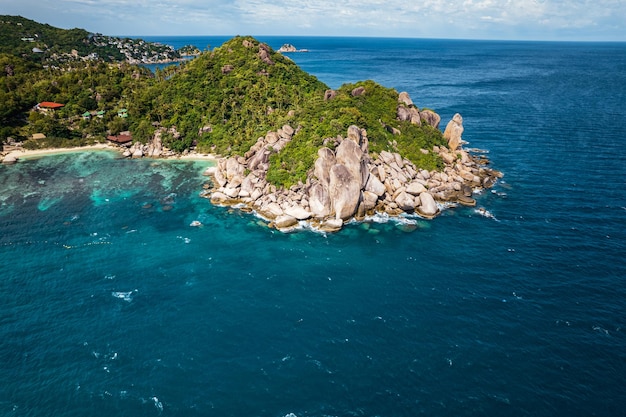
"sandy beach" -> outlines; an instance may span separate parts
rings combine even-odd
[[[63,153],[90,151],[103,151],[101,150],[122,152],[122,148],[105,143],[101,144],[97,144],[79,147],[63,148],[54,148],[44,149],[28,150],[24,149],[11,151],[4,156],[1,160],[5,159],[14,161],[15,160],[33,158]],[[163,158],[166,159],[199,160],[216,161],[217,157],[211,154],[189,153],[185,155],[179,155]]]
[[[8,153],[4,158],[9,159],[14,158],[18,160],[49,155],[72,152],[92,151],[101,150],[119,151],[119,148],[106,144],[94,144],[96,145],[91,145],[79,147],[63,148],[54,148],[44,149],[28,150],[24,149],[20,150],[15,150]]]
[[[189,153],[184,155],[179,155],[171,157],[172,159],[193,160],[198,160],[217,161],[218,157],[212,154]]]

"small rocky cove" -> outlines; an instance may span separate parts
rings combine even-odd
[[[253,212],[269,222],[270,227],[287,232],[306,224],[323,232],[337,232],[350,219],[362,220],[377,213],[385,213],[390,216],[413,214],[429,219],[436,217],[444,205],[459,204],[470,206],[477,205],[472,193],[492,186],[503,174],[488,167],[488,160],[462,148],[463,118],[457,113],[445,128],[444,136],[449,146],[435,146],[431,149],[421,149],[423,153],[436,152],[445,164],[443,171],[428,171],[420,169],[397,152],[384,151],[377,154],[369,152],[367,131],[354,125],[348,128],[346,136],[326,139],[325,146],[319,149],[314,168],[308,174],[306,183],[300,182],[289,189],[277,188],[265,181],[270,155],[283,149],[299,131],[288,124],[259,138],[245,155],[219,159],[216,166],[206,170],[205,174],[212,177],[212,185],[201,193],[215,205],[233,206],[245,211]],[[397,117],[415,124],[428,123],[438,129],[440,116],[429,110],[420,112],[407,93],[399,93]],[[333,97],[333,91],[329,89],[324,97],[330,101]],[[363,94],[362,90],[352,94]]]

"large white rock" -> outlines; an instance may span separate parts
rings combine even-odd
[[[414,104],[412,100],[407,92],[400,92],[398,97],[398,101],[401,103],[405,104],[407,106],[411,106]]]
[[[380,159],[387,165],[393,163],[391,162],[395,162],[395,156],[391,153],[387,151],[381,151],[379,155]]]
[[[249,157],[248,162],[248,168],[253,171],[269,161],[269,159],[271,152],[267,147],[271,145],[267,145],[258,150]]]
[[[342,228],[343,224],[343,220],[334,218],[329,218],[320,225],[320,230],[326,232],[336,232],[340,230]]]
[[[336,218],[344,220],[351,218],[355,214],[360,198],[360,178],[355,178],[347,167],[342,164],[337,164],[331,168],[330,175],[329,194],[331,202],[331,206]]]
[[[337,164],[342,164],[348,169],[354,178],[360,182],[362,177],[361,170],[361,161],[363,156],[363,152],[357,143],[352,140],[344,140],[337,148],[335,155]]]
[[[420,114],[418,109],[414,107],[410,107],[412,108],[409,108],[410,122],[413,124],[417,125],[421,125],[421,119]]]
[[[285,214],[280,216],[279,216],[274,220],[274,224],[278,229],[289,228],[294,226],[298,224],[298,220],[290,215]]]
[[[259,188],[255,188],[252,192],[250,196],[250,198],[254,201],[258,200],[263,194],[263,191]]]
[[[433,197],[429,192],[424,192],[419,195],[420,203],[418,209],[418,213],[426,217],[434,217],[439,211],[439,210]]]
[[[283,215],[284,213],[280,205],[274,202],[265,205],[263,205],[259,208],[259,212],[262,216],[270,219],[274,219],[278,217]]]
[[[422,110],[420,113],[420,118],[422,119],[428,124],[437,129],[439,128],[439,126],[441,118],[438,114],[430,110]]]
[[[211,194],[211,198],[210,199],[213,204],[220,204],[225,202],[229,200],[229,197],[224,194],[224,193],[216,191]]]
[[[234,157],[226,159],[226,177],[229,181],[236,176],[242,176],[245,170],[244,166],[240,164],[238,160]]]
[[[336,164],[336,160],[335,155],[333,151],[326,147],[323,147],[318,150],[318,157],[314,165],[314,174],[319,180],[323,185],[328,186],[330,179],[330,168]]]
[[[217,167],[213,166],[209,167],[203,172],[204,177],[205,176],[214,176],[217,170]]]
[[[414,181],[410,183],[409,183],[406,188],[406,192],[412,195],[417,196],[418,196],[422,193],[427,191],[427,190],[424,185],[419,182],[415,181]]]
[[[329,197],[328,189],[323,185],[318,183],[318,184],[313,185],[309,191],[309,207],[313,216],[319,218],[327,217],[330,213],[331,207],[330,195]]]
[[[369,191],[363,191],[362,196],[362,202],[363,200],[365,210],[370,210],[374,208],[375,207],[378,200],[378,195]]]
[[[277,132],[268,132],[268,133],[265,138],[265,141],[269,144],[271,145],[275,143],[279,140],[279,136]]]
[[[347,134],[347,139],[348,139],[359,145],[361,144],[361,129],[355,125],[351,125],[348,129]]]
[[[460,146],[461,142],[461,136],[464,130],[462,116],[458,113],[456,113],[446,127],[443,136],[448,142],[448,148],[453,151],[454,151]]]
[[[18,159],[15,155],[9,154],[5,156],[2,161],[3,164],[12,164],[16,163]]]
[[[399,208],[406,212],[414,211],[415,207],[415,200],[413,196],[403,191],[396,197],[394,201],[395,201]]]
[[[223,189],[223,193],[229,197],[231,198],[235,198],[239,196],[240,189],[239,188],[231,187],[227,187]]]
[[[370,175],[367,182],[365,186],[365,191],[371,192],[372,193],[380,197],[381,196],[386,192],[386,188],[384,184],[374,175]]]
[[[254,180],[257,178],[252,174],[250,174],[244,178],[241,184],[241,190],[248,193],[248,195],[251,195],[255,188]]]
[[[305,220],[310,218],[312,214],[309,211],[298,205],[285,209],[285,214],[295,218],[295,219],[300,220]]]
[[[227,184],[227,180],[223,172],[223,171],[218,168],[219,169],[216,169],[214,177],[218,185],[221,187],[225,186]]]

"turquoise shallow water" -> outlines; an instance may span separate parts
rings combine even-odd
[[[206,162],[124,160],[109,152],[73,153],[28,160],[0,168],[0,295],[0,416],[288,416],[407,416],[422,415],[487,416],[623,416],[626,402],[622,384],[626,369],[626,263],[626,160],[623,155],[626,51],[623,44],[585,44],[391,40],[301,38],[290,42],[312,52],[291,57],[331,86],[368,77],[410,93],[416,104],[437,109],[446,121],[457,111],[465,117],[465,138],[473,146],[489,150],[493,166],[505,172],[504,180],[477,199],[494,217],[486,217],[471,208],[453,208],[431,221],[353,224],[338,234],[325,236],[306,231],[286,235],[267,229],[254,217],[214,206],[200,196]],[[268,39],[276,47],[288,40]],[[204,227],[189,226],[198,219]]]

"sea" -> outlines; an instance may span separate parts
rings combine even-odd
[[[286,42],[309,52],[287,54],[296,63],[332,88],[366,79],[409,93],[417,107],[435,109],[442,117],[441,130],[457,111],[463,116],[465,147],[489,157],[491,167],[505,173],[494,188],[477,194],[478,207],[448,207],[436,219],[378,217],[350,224],[337,234],[323,234],[307,229],[285,234],[271,229],[254,215],[214,205],[199,195],[208,179],[201,174],[211,162],[175,160],[127,160],[107,151],[78,152],[24,159],[12,166],[0,166],[0,416],[210,416],[231,417],[574,416],[626,416],[626,205],[626,43],[599,43],[307,37],[260,37],[275,50]],[[152,37],[147,40],[212,49],[229,37]]]

